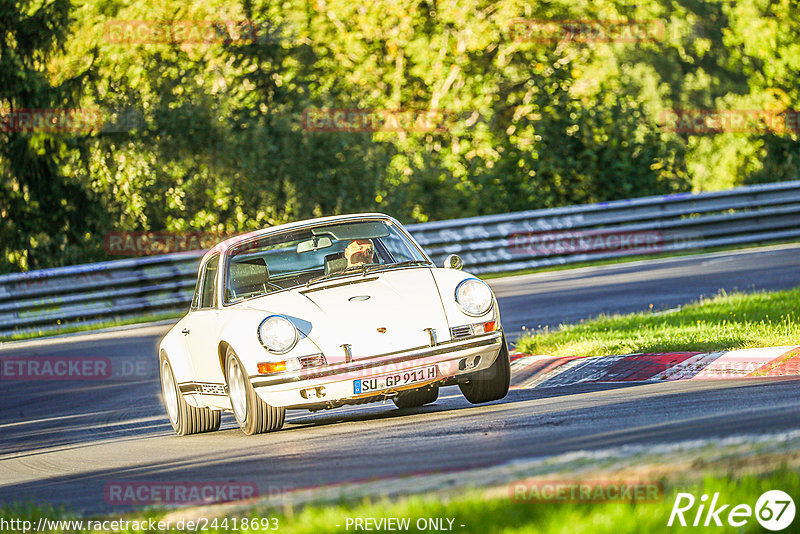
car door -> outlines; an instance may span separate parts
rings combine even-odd
[[[192,360],[198,382],[219,383],[223,382],[217,351],[218,327],[219,312],[217,308],[217,295],[216,286],[220,261],[220,255],[214,255],[203,265],[192,303],[192,312],[187,319],[182,330],[188,350]]]

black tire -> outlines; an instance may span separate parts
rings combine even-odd
[[[422,388],[400,392],[397,396],[393,397],[392,400],[398,409],[419,407],[434,402],[438,399],[439,390],[439,386],[428,386]]]
[[[225,374],[230,399],[234,415],[242,431],[247,435],[251,435],[280,430],[285,422],[285,407],[273,407],[262,400],[255,391],[251,384],[241,363],[232,348],[228,347],[226,355]]]
[[[495,361],[489,368],[477,372],[470,376],[468,381],[459,383],[459,387],[462,393],[470,403],[477,404],[502,399],[507,395],[510,384],[510,362],[508,349],[504,336],[502,342],[502,347]]]
[[[168,418],[175,432],[182,436],[214,431],[220,429],[221,419],[221,411],[207,408],[199,408],[189,405],[180,392],[168,358],[163,352],[159,359],[163,401]]]

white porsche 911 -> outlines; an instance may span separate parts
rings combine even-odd
[[[278,430],[283,426],[286,409],[318,410],[391,399],[398,408],[416,407],[436,401],[440,386],[457,384],[468,401],[479,404],[506,397],[510,380],[509,356],[495,297],[486,283],[460,270],[462,262],[456,255],[447,257],[444,268],[438,268],[396,219],[380,214],[361,214],[323,218],[281,225],[228,239],[205,254],[202,260],[190,310],[162,339],[159,350],[161,381],[166,410],[174,430],[181,435],[218,430],[222,411],[231,411],[246,435]]]

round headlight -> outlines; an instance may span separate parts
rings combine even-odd
[[[265,348],[271,352],[278,354],[282,354],[287,352],[295,346],[298,340],[298,333],[296,328],[289,320],[282,316],[278,315],[272,315],[262,321],[258,329],[258,336],[260,341]]]
[[[468,279],[463,281],[457,286],[455,294],[456,302],[464,313],[471,316],[481,316],[487,313],[491,308],[493,304],[493,297],[492,292],[488,285],[482,281],[477,279]]]

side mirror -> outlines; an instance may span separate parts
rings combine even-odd
[[[463,261],[461,257],[455,254],[451,254],[444,259],[443,266],[445,268],[460,270],[463,268]]]

